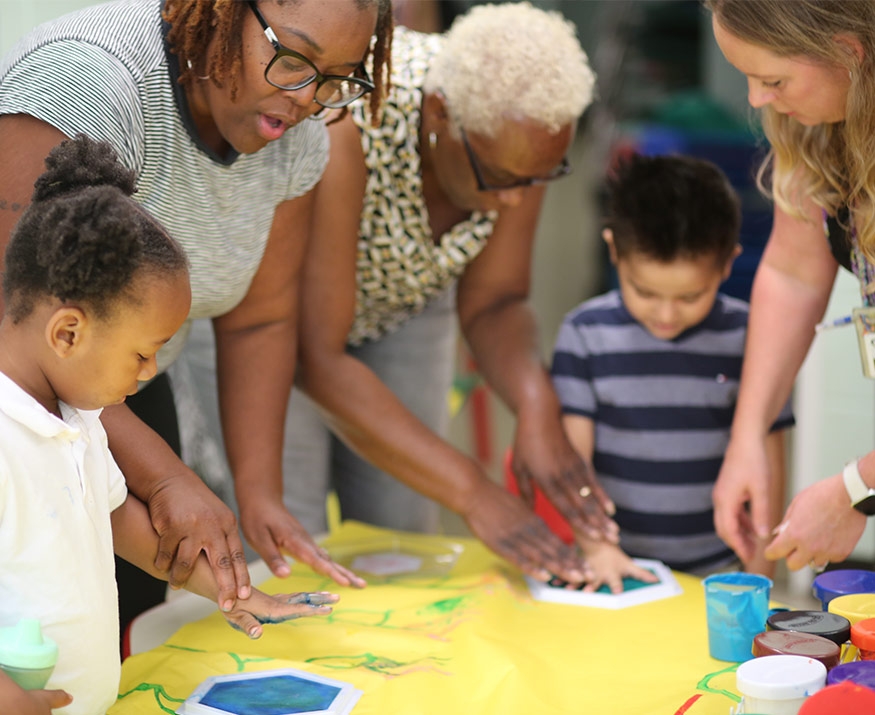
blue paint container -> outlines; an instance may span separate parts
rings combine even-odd
[[[734,662],[746,661],[753,658],[752,647],[755,636],[765,630],[768,615],[771,580],[761,575],[739,572],[711,575],[704,579],[710,657],[720,660]]]
[[[828,684],[834,684],[847,681],[875,690],[875,662],[871,661],[855,661],[838,665],[830,671],[827,677]]]
[[[875,594],[875,571],[859,569],[838,569],[820,574],[813,580],[812,591],[814,596],[821,601],[823,611],[828,610],[828,604],[832,599],[840,596],[852,594],[871,593]]]

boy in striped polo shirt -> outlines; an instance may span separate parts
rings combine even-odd
[[[724,174],[712,163],[687,156],[633,156],[621,162],[608,180],[608,218],[602,234],[618,276],[619,289],[588,300],[567,314],[558,334],[551,372],[563,409],[563,422],[573,446],[592,464],[603,487],[617,505],[616,520],[621,529],[620,546],[577,538],[596,577],[586,588],[593,589],[606,582],[615,593],[621,590],[623,575],[652,581],[652,574],[637,567],[629,557],[660,559],[674,569],[702,574],[732,566],[737,558],[715,533],[711,495],[728,441],[738,390],[748,314],[748,304],[718,292],[739,253],[740,209],[738,199]],[[773,475],[781,475],[773,484],[774,524],[778,524],[784,499],[784,457],[783,430],[794,423],[788,404],[774,425],[768,443]],[[775,567],[759,553],[745,568],[770,575]]]

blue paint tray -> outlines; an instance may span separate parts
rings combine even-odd
[[[273,670],[211,677],[204,680],[181,706],[176,711],[177,715],[346,715],[351,712],[362,693],[349,683],[319,676],[303,671],[292,669]]]

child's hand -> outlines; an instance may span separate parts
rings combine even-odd
[[[592,592],[598,589],[603,584],[607,584],[613,594],[622,593],[623,589],[622,581],[623,577],[630,577],[647,582],[658,582],[658,577],[651,572],[640,567],[616,545],[604,542],[595,542],[587,545],[586,550],[587,564],[593,575],[584,588],[583,592]]]
[[[253,587],[249,599],[237,599],[235,606],[231,611],[222,613],[231,626],[246,633],[251,639],[258,639],[262,634],[262,625],[279,623],[307,616],[326,615],[332,612],[330,605],[340,600],[338,595],[327,592],[317,592],[268,595]]]
[[[2,711],[13,713],[17,715],[51,715],[53,711],[71,704],[73,700],[72,696],[63,690],[34,690],[26,691],[15,686],[19,692],[12,694],[11,699],[5,701]]]

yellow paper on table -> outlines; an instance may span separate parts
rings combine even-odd
[[[361,590],[342,588],[296,563],[288,580],[271,579],[260,586],[269,593],[334,590],[342,596],[331,615],[266,626],[261,640],[253,641],[231,628],[219,613],[183,627],[162,646],[124,661],[119,700],[109,715],[173,713],[203,679],[214,675],[291,667],[351,683],[364,692],[353,711],[355,715],[506,714],[598,713],[602,715],[726,715],[736,704],[735,665],[712,660],[708,653],[703,586],[698,578],[675,574],[684,591],[681,595],[616,611],[534,601],[518,572],[474,540],[404,535],[405,543],[424,544],[423,553],[438,553],[451,541],[464,547],[446,574],[427,569],[420,576],[404,573],[384,575]],[[397,533],[346,521],[324,544],[330,551],[347,554],[358,546],[399,537]]]

